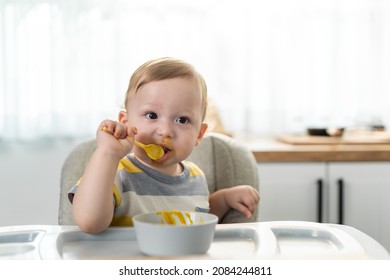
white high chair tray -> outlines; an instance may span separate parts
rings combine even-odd
[[[169,257],[171,259],[310,259],[316,258],[327,259],[390,259],[388,252],[377,242],[363,233],[353,228],[339,225],[304,222],[262,222],[258,223],[217,225],[213,241],[207,253],[200,255],[192,255]],[[0,259],[66,259],[70,260],[89,259],[154,259],[153,257],[142,254],[139,250],[134,228],[110,228],[99,234],[88,234],[81,231],[75,226],[16,226],[0,228]]]

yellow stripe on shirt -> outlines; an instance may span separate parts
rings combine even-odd
[[[115,207],[117,207],[122,203],[122,199],[121,194],[120,194],[118,189],[116,185],[114,183],[113,193],[115,200]]]
[[[110,225],[111,226],[133,226],[132,217],[128,216],[114,216]]]
[[[204,175],[203,171],[195,164],[189,161],[184,162],[189,166],[190,172],[190,176],[200,176]]]

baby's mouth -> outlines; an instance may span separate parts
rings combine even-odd
[[[173,151],[173,150],[169,148],[162,145],[160,146],[163,148],[164,154],[162,157],[156,160],[153,160],[153,162],[158,163],[162,163],[166,161],[171,155]]]
[[[164,153],[165,154],[171,151],[172,151],[172,150],[166,147],[163,147]]]

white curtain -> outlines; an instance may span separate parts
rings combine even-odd
[[[33,140],[45,138],[69,138],[93,136],[100,121],[106,118],[116,119],[132,72],[142,63],[151,58],[162,56],[174,56],[191,62],[204,76],[208,85],[210,97],[219,109],[226,128],[236,134],[245,133],[260,135],[301,132],[309,125],[336,125],[349,126],[377,124],[390,125],[390,0],[193,0],[189,1],[177,0],[99,0],[0,0],[0,140]]]

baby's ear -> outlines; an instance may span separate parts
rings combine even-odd
[[[121,110],[118,115],[118,121],[123,124],[127,125],[128,119],[128,115],[126,111],[122,110]]]
[[[197,140],[195,146],[198,146],[203,138],[206,131],[208,127],[209,126],[205,123],[202,123],[198,134]]]

